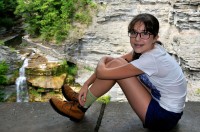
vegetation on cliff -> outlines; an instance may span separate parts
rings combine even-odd
[[[6,74],[8,70],[8,66],[5,61],[1,61],[3,62],[0,62],[0,85],[6,84],[7,83],[7,79]]]
[[[36,0],[32,1],[28,0],[24,1],[25,0],[17,0],[17,7],[15,11],[16,14],[23,17],[25,19],[26,29],[29,34],[33,37],[39,37],[44,41],[52,41],[56,43],[59,43],[65,40],[69,34],[70,30],[77,30],[75,24],[76,22],[87,25],[92,22],[92,13],[91,9],[94,9],[95,5],[92,1],[92,0],[59,0],[61,1],[53,0]]]

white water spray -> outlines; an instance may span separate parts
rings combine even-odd
[[[17,78],[16,83],[17,98],[17,102],[28,102],[29,100],[28,92],[27,88],[27,84],[25,74],[25,67],[29,66],[28,65],[28,59],[25,59],[23,64],[19,71],[20,76]]]

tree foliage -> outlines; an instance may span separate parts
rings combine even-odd
[[[14,12],[16,8],[17,4],[16,5],[16,0],[1,0],[0,3],[0,26],[2,26],[8,29],[10,29],[14,24],[15,15]]]
[[[15,12],[17,14],[23,16],[27,25],[26,28],[29,34],[33,36],[38,37],[40,36],[43,40],[48,41],[56,40],[56,42],[60,42],[64,40],[69,33],[69,32],[72,28],[72,24],[75,20],[76,21],[83,23],[87,23],[91,22],[90,8],[92,7],[92,0],[17,0],[18,5]],[[80,12],[84,12],[81,15]]]

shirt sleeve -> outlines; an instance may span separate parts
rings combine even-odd
[[[157,74],[158,70],[154,56],[150,54],[142,54],[139,59],[132,61],[131,64],[135,66],[137,68],[141,70],[145,73],[149,75],[149,76]]]

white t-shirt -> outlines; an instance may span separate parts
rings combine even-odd
[[[146,80],[147,81],[149,80],[151,84],[150,83],[151,94],[154,99],[159,102],[160,106],[165,109],[172,112],[179,113],[183,111],[185,105],[185,101],[187,92],[187,84],[183,73],[182,70],[174,58],[168,54],[162,46],[156,43],[154,49],[151,50],[143,54],[139,57],[139,59],[132,61],[131,64],[133,65],[144,72],[144,75],[142,75]]]

